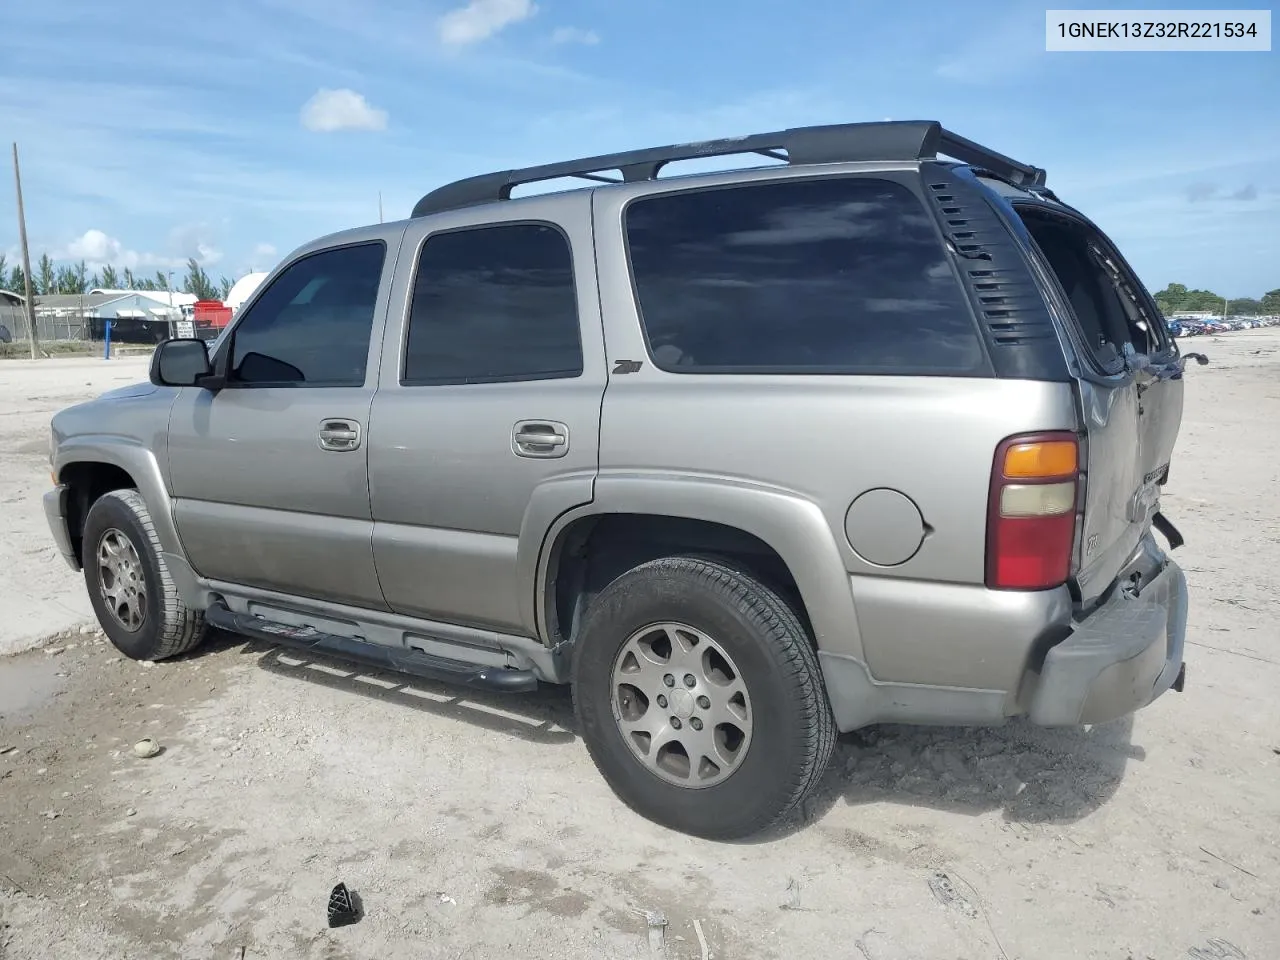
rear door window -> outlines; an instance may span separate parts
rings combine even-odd
[[[986,359],[972,313],[935,224],[920,199],[902,184],[883,179],[849,177],[775,181],[647,197],[633,202],[626,211],[626,236],[642,321],[654,363],[663,370],[680,373],[834,373],[975,375],[986,370]]]
[[[516,223],[455,231],[430,237],[422,248],[414,287],[402,381],[406,385],[474,384],[578,377],[584,372],[571,251],[567,237],[557,228],[543,223]]]

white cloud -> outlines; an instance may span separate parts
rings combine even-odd
[[[271,270],[280,260],[279,251],[275,245],[265,242],[259,242],[253,248],[248,257],[244,259],[239,275],[250,273]]]
[[[202,222],[178,226],[172,229],[169,236],[169,249],[175,254],[179,256],[184,264],[190,258],[196,259],[202,266],[211,267],[223,259],[223,252],[213,244],[208,226]]]
[[[387,125],[388,115],[386,111],[371,106],[363,95],[346,88],[333,90],[322,88],[302,106],[301,121],[304,128],[316,132],[331,132],[343,130],[384,130]]]
[[[211,267],[223,259],[223,252],[212,243],[206,224],[188,224],[171,229],[168,240],[168,254],[138,251],[127,247],[122,241],[99,229],[90,229],[64,246],[51,251],[54,261],[85,261],[86,265],[95,270],[109,265],[119,269],[127,268],[133,270],[160,269],[169,270],[186,268],[189,258],[195,258],[203,267]]]
[[[185,266],[185,258],[168,257],[148,252],[141,252],[126,248],[120,240],[98,229],[90,229],[61,249],[53,251],[52,256],[55,261],[84,261],[93,270],[109,265],[120,269],[175,268]]]
[[[439,22],[439,35],[442,42],[451,45],[460,46],[482,41],[496,34],[509,25],[531,18],[538,10],[532,0],[471,0],[466,6],[455,9],[443,16]]]
[[[138,255],[132,251],[125,251],[120,241],[98,229],[90,229],[67,246],[66,255],[68,259],[83,259],[93,264],[119,263],[124,266],[126,252],[136,259]]]
[[[597,45],[601,39],[598,33],[594,30],[577,28],[577,27],[568,26],[556,28],[551,37],[552,43],[561,44],[578,43],[586,45]]]

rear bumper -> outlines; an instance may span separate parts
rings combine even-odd
[[[44,494],[43,502],[47,520],[55,542],[64,559],[73,570],[80,571],[81,565],[71,542],[66,519],[66,507],[68,488],[65,484],[61,484]]]
[[[1069,636],[1048,651],[1027,704],[1030,721],[1050,727],[1107,722],[1144,707],[1175,685],[1181,688],[1188,605],[1187,583],[1178,564],[1167,559],[1162,569],[1135,596],[1118,589],[1112,598],[1083,620],[1076,622]]]

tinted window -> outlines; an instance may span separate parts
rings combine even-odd
[[[583,367],[570,249],[566,238],[555,228],[537,224],[510,224],[431,236],[421,251],[413,296],[403,382],[419,384],[474,383],[579,376]]]
[[[359,386],[364,382],[375,309],[386,246],[380,242],[334,249],[306,257],[287,268],[270,285],[234,329],[232,366],[235,381],[257,384],[299,384],[311,386]]]
[[[673,372],[764,372],[973,373],[984,367],[984,357],[972,316],[934,226],[921,202],[904,185],[862,177],[813,181],[784,181],[659,196],[633,202],[626,215],[628,243],[643,321],[655,364]]]

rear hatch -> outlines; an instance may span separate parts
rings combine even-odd
[[[1084,440],[1085,497],[1078,538],[1075,583],[1086,607],[1108,589],[1151,527],[1158,509],[1160,491],[1168,477],[1171,459],[1183,412],[1182,359],[1151,297],[1110,240],[1093,224],[1071,209],[1047,200],[1027,200],[1013,204],[1035,242],[1034,256],[1045,273],[1051,299],[1066,318],[1079,365],[1077,373]]]

